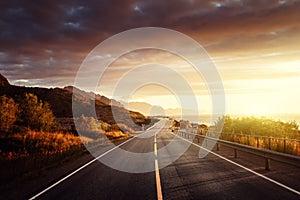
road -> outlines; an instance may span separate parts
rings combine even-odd
[[[46,188],[38,188],[28,194],[28,198],[33,197],[37,199],[140,199],[244,199],[300,199],[300,195],[296,194],[300,189],[300,172],[299,168],[284,165],[280,163],[273,163],[271,171],[265,171],[261,159],[247,154],[240,154],[239,158],[234,159],[230,150],[224,148],[217,153],[220,157],[210,153],[206,157],[199,159],[199,153],[200,147],[196,145],[191,144],[191,142],[173,134],[168,128],[170,122],[166,122],[161,130],[158,129],[159,126],[153,128],[151,133],[146,134],[142,137],[135,137],[126,141],[118,147],[114,149],[108,148],[99,150],[98,154],[101,160],[111,160],[113,165],[124,169],[129,166],[132,166],[134,161],[125,156],[117,157],[116,151],[120,148],[129,152],[140,153],[147,153],[149,155],[144,163],[134,163],[134,166],[127,169],[132,170],[149,170],[149,172],[139,173],[130,173],[113,169],[98,161],[93,161],[74,173],[64,179],[59,179],[56,185],[51,184]],[[226,158],[245,167],[243,168],[221,157],[226,157]],[[181,155],[180,151],[186,148],[188,149]],[[177,158],[175,157],[180,157],[170,164],[167,163]],[[263,178],[259,175],[267,176],[269,180]],[[274,180],[282,185],[276,184],[270,180]],[[252,170],[258,174],[252,173]],[[288,189],[294,189],[294,192]]]

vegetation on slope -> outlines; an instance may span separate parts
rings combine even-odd
[[[224,123],[223,129],[219,139],[226,140],[243,144],[253,146],[259,148],[263,148],[285,153],[296,155],[300,156],[300,134],[299,125],[295,121],[289,122],[284,122],[277,120],[269,119],[265,117],[253,117],[231,118],[230,116],[226,116],[221,119],[215,124],[215,128],[219,129],[218,128],[223,121]],[[214,136],[213,132],[211,133],[207,133],[201,132],[201,134],[208,134]],[[200,133],[199,129],[197,133]]]
[[[224,121],[224,124],[222,132],[226,134],[227,133],[232,133],[250,135],[257,135],[264,136],[281,138],[285,137],[291,139],[300,139],[299,126],[295,121],[291,122],[284,122],[277,120],[269,119],[265,117],[258,117],[250,116],[252,117],[232,118],[228,115],[221,119],[216,123],[217,127],[221,121]]]
[[[141,125],[151,123],[150,119],[137,112],[131,112],[120,106],[117,102],[100,95],[89,93],[76,89],[77,93],[73,93],[73,87],[68,87],[64,89],[56,88],[52,89],[42,88],[32,88],[10,85],[6,78],[0,74],[0,161],[0,174],[1,178],[0,185],[4,185],[9,181],[14,179],[29,172],[38,171],[46,167],[54,165],[66,159],[70,159],[78,156],[85,152],[82,140],[89,142],[106,138],[112,139],[129,137],[129,133],[141,129]],[[73,94],[75,99],[74,103],[75,108],[83,111],[80,116],[73,116],[72,111],[72,100]],[[74,119],[80,124],[78,128],[84,134],[79,137],[74,126]],[[59,119],[67,120],[70,126],[67,128],[63,127],[58,123]],[[93,118],[88,108],[92,108],[95,104],[97,119]],[[121,120],[117,122],[113,118],[112,107]],[[131,116],[128,118],[122,118],[127,115]],[[90,97],[95,96],[95,101]],[[111,106],[112,103],[119,106]]]
[[[107,98],[103,96],[88,92],[82,91],[76,88],[72,87],[65,87],[65,89],[59,88],[49,88],[27,87],[23,87],[4,84],[0,89],[0,96],[5,95],[9,98],[11,98],[15,101],[23,98],[26,93],[31,93],[35,95],[39,99],[44,102],[47,102],[53,113],[56,118],[67,118],[80,117],[82,114],[88,117],[93,117],[93,108],[95,108],[96,114],[98,119],[106,123],[111,124],[115,124],[120,123],[125,124],[129,127],[136,130],[141,130],[141,124],[148,124],[152,121],[147,117],[138,112],[130,111],[122,107],[120,103],[115,103],[116,101]],[[124,120],[116,122],[113,115],[112,110],[118,114],[119,118]],[[74,107],[80,114],[74,117],[72,109]],[[71,101],[74,94],[74,102]],[[131,119],[124,117],[129,115]],[[74,103],[73,107],[72,108],[72,103]]]

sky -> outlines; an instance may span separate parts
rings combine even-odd
[[[50,87],[61,87],[74,84],[76,74],[81,64],[88,54],[100,43],[114,35],[130,29],[144,27],[161,27],[178,31],[190,37],[203,46],[218,70],[223,83],[226,99],[226,112],[230,114],[264,115],[275,113],[300,113],[300,0],[229,0],[219,1],[183,0],[165,1],[161,0],[121,1],[112,0],[76,1],[17,1],[0,1],[0,73],[7,77],[12,84],[29,86]],[[149,50],[130,53],[123,56],[113,63],[99,87],[98,92],[111,97],[111,82],[118,80],[124,72],[128,72],[132,67],[145,62],[150,63],[157,62],[175,69],[190,65],[177,56],[157,50]],[[181,107],[172,92],[163,87],[155,85],[137,89],[129,98],[133,101],[143,101],[166,108]],[[185,77],[195,92],[201,112],[211,112],[211,97],[204,79],[192,72],[183,69],[180,73]],[[106,59],[111,55],[103,53],[100,58]],[[167,75],[158,73],[163,80]],[[148,66],[149,70],[156,68]],[[163,42],[164,38],[157,37]]]

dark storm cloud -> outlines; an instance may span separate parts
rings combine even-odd
[[[156,26],[174,29],[190,35],[215,51],[225,50],[229,42],[242,36],[252,38],[257,38],[266,33],[287,30],[299,26],[300,16],[299,12],[300,6],[300,1],[269,0],[259,1],[244,0],[220,1],[205,1],[187,0],[165,1],[160,0],[142,1],[105,0],[99,1],[16,1],[11,0],[0,2],[0,62],[0,72],[8,76],[12,79],[38,79],[50,77],[67,78],[73,77],[81,62],[87,54],[91,50],[100,42],[112,35],[131,28],[147,26]]]
[[[68,1],[41,1],[41,3],[26,1],[5,3],[1,2],[1,46],[9,48],[13,44],[43,43],[58,42],[68,42],[79,39],[79,43],[88,36],[94,36],[87,41],[95,38],[102,39],[118,32],[131,28],[143,26],[161,26],[181,30],[187,32],[195,30],[206,31],[218,30],[220,31],[225,28],[224,32],[229,29],[240,29],[244,30],[248,27],[255,30],[255,27],[266,27],[270,22],[273,26],[286,24],[286,26],[297,23],[299,18],[298,10],[300,5],[299,2],[281,4],[277,1],[239,1],[235,0],[220,2],[220,3],[209,1],[187,1],[183,0],[175,1],[163,1],[159,0],[145,1],[117,1],[108,0],[104,1],[75,1],[73,4]]]

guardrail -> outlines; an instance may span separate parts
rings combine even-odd
[[[247,134],[235,133],[226,133],[222,132],[219,138],[224,140],[242,144],[259,148],[262,148],[271,150],[283,153],[287,153],[293,155],[300,156],[300,140],[298,139],[292,139],[284,137],[282,138],[260,135]],[[205,131],[201,132],[200,130],[200,135],[205,135],[209,136],[214,137],[214,135],[213,131]],[[197,130],[185,130],[188,132],[192,133],[197,134]]]
[[[254,147],[236,143],[215,138],[207,136],[198,135],[193,133],[189,133],[184,131],[179,130],[177,133],[181,136],[189,139],[190,138],[196,138],[198,143],[202,142],[200,140],[207,146],[207,142],[212,141],[216,142],[216,150],[219,151],[220,149],[220,145],[222,145],[233,149],[234,151],[234,157],[237,158],[237,152],[239,151],[248,153],[265,158],[265,168],[266,170],[270,170],[270,161],[272,160],[284,163],[295,166],[300,168],[300,157],[283,153],[277,152],[267,149],[261,149]]]
[[[272,150],[279,152],[300,156],[300,140],[284,138],[279,138],[266,136],[256,135],[250,135],[231,133],[222,133],[220,138],[224,140],[238,143],[256,147],[258,148],[262,148]]]

